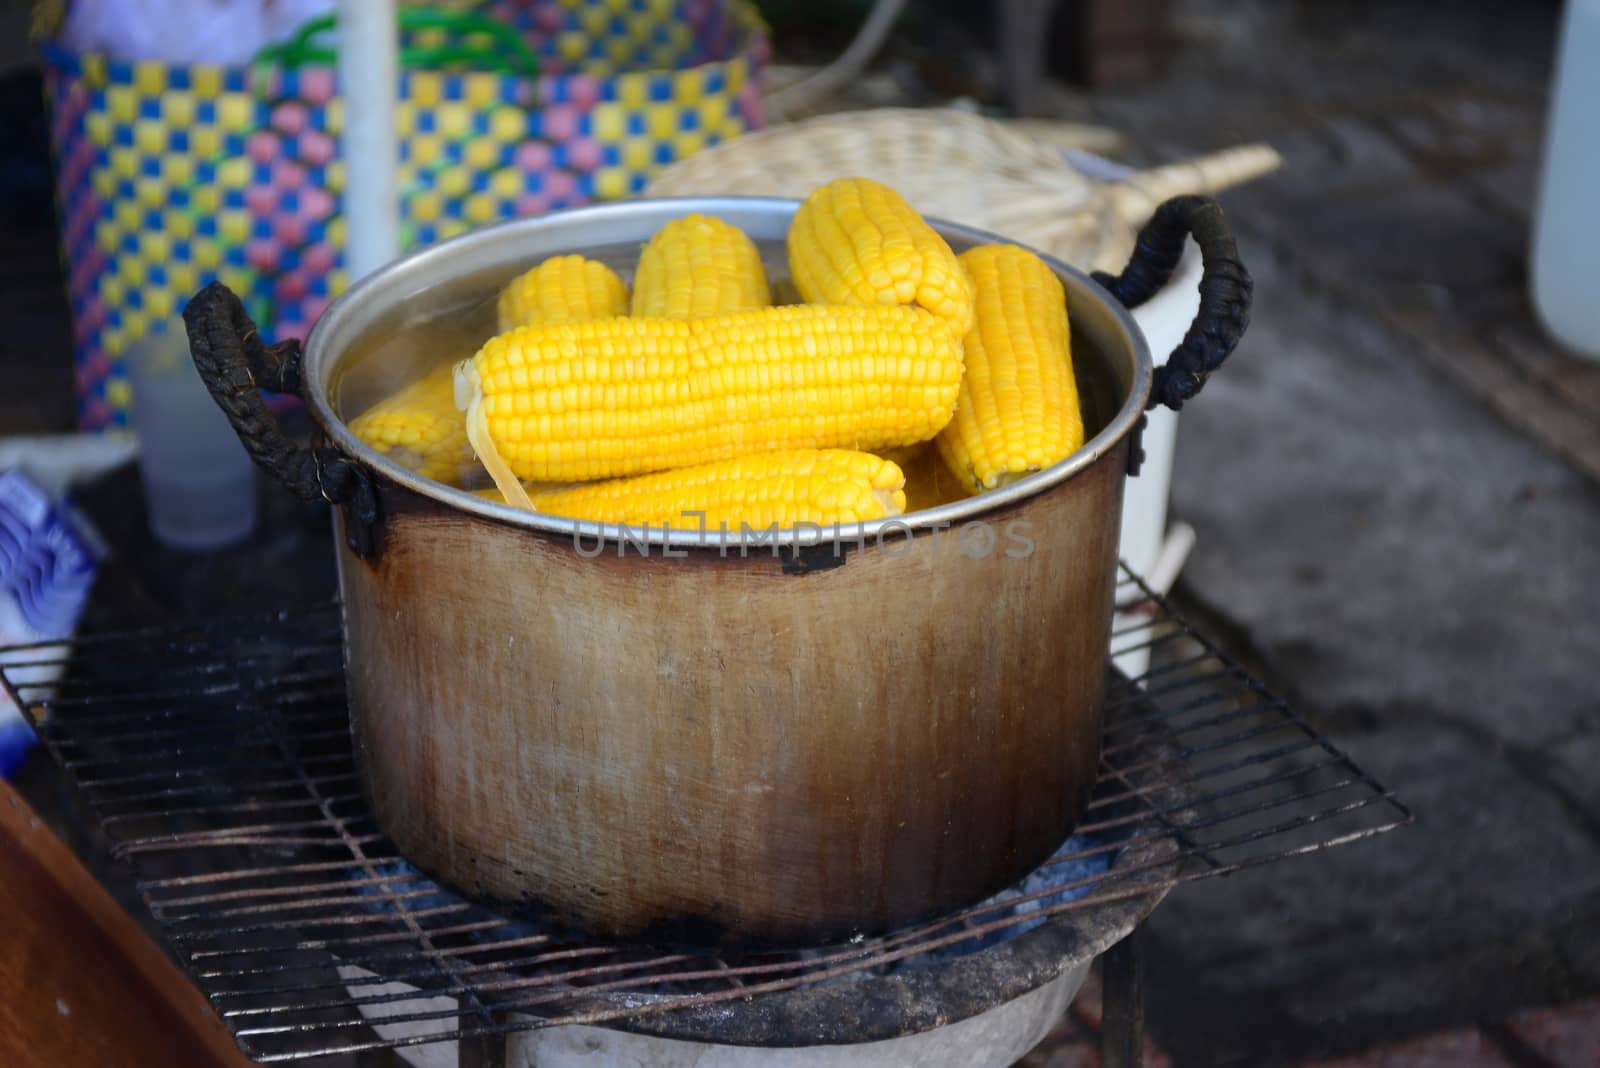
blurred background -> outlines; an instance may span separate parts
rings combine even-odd
[[[481,108],[523,117],[440,135],[443,111],[416,121],[400,184],[412,248],[498,218],[635,195],[754,128],[888,108],[955,108],[1025,140],[1039,197],[1011,236],[1026,242],[1070,216],[1092,222],[1081,267],[1111,266],[1138,219],[1137,175],[1157,174],[1162,192],[1217,192],[1256,280],[1255,318],[1242,346],[1173,427],[1142,569],[1161,561],[1179,606],[1416,809],[1417,824],[1382,840],[1179,890],[1149,921],[1147,975],[1152,1064],[1501,1065],[1572,1068],[1600,1064],[1600,618],[1600,301],[1600,233],[1591,199],[1600,171],[1600,7],[1591,0],[1064,0],[1045,2],[762,0],[760,41],[690,4],[622,51],[554,51],[541,73],[594,69],[597,86],[653,56],[668,67],[714,61],[716,77],[661,87],[662,101],[698,117],[645,148],[585,117],[583,95],[549,102],[485,88]],[[200,552],[153,533],[135,453],[139,436],[124,363],[207,277],[229,278],[276,337],[301,336],[342,284],[337,167],[314,67],[279,53],[269,89],[171,74],[199,44],[116,22],[78,26],[83,45],[64,44],[74,4],[0,1],[0,469],[16,465],[75,515],[89,576],[68,589],[67,629],[202,618],[332,595],[326,512],[252,482],[238,535]],[[1090,1064],[1097,1012],[1085,1001],[1029,1064]],[[1020,164],[987,141],[950,165],[950,189]],[[37,751],[18,758],[15,780],[45,810],[54,811],[50,766]],[[171,50],[149,68],[83,58],[119,48]],[[250,98],[255,134],[228,129],[229,97]],[[231,40],[243,58],[282,41],[261,23],[259,43]],[[1085,182],[1134,184],[1127,196],[1085,192]]]

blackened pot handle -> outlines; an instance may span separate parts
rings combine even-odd
[[[1168,283],[1181,259],[1187,237],[1193,236],[1200,248],[1203,268],[1199,311],[1179,347],[1156,369],[1148,407],[1164,404],[1175,411],[1200,391],[1210,373],[1218,368],[1234,349],[1248,326],[1253,285],[1249,273],[1239,259],[1236,244],[1219,204],[1211,197],[1181,196],[1163,202],[1140,231],[1135,250],[1120,276],[1095,271],[1093,278],[1129,309],[1143,303]]]
[[[322,500],[346,507],[346,531],[351,550],[368,557],[376,551],[377,512],[376,495],[369,477],[359,466],[332,447],[302,447],[285,435],[260,394],[262,388],[299,396],[301,392],[301,347],[294,338],[267,346],[237,296],[220,282],[213,282],[189,300],[183,312],[193,361],[202,380],[253,460],[304,501]]]

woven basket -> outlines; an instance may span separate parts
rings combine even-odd
[[[1282,163],[1277,153],[1266,145],[1248,145],[1108,181],[1097,181],[1071,163],[1062,139],[1040,134],[1037,124],[1023,129],[954,109],[880,109],[824,116],[745,135],[667,167],[647,185],[645,196],[732,194],[802,197],[824,182],[846,175],[870,177],[898,189],[921,213],[993,231],[1049,253],[1083,269],[1121,270],[1132,250],[1136,231],[1163,199],[1187,193],[1213,193],[1271,172]]]
[[[304,336],[325,305],[345,287],[341,108],[334,68],[324,60],[293,65],[279,60],[229,67],[172,65],[73,52],[48,41],[43,47],[73,324],[80,427],[93,430],[129,426],[131,390],[120,361],[123,350],[180,310],[189,295],[215,278],[236,291],[274,339]],[[396,115],[402,247],[428,245],[487,222],[637,194],[664,165],[763,123],[757,81],[768,51],[764,25],[748,0],[484,0],[466,5],[498,15],[537,53],[538,77],[466,61],[400,72]],[[447,44],[420,30],[401,34],[401,45]]]

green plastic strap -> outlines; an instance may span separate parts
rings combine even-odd
[[[406,7],[397,11],[397,23],[402,30],[443,29],[466,35],[486,36],[500,46],[500,50],[469,44],[423,47],[402,47],[398,60],[403,69],[435,69],[450,63],[466,63],[481,71],[512,73],[531,78],[537,77],[540,69],[538,57],[516,29],[498,20],[473,12],[446,11]],[[338,58],[334,46],[318,43],[314,39],[336,28],[336,15],[328,14],[308,20],[287,41],[261,49],[252,62],[257,68],[274,66],[293,68],[308,65],[333,65]]]

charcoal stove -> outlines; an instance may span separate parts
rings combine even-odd
[[[1409,823],[1410,811],[1125,570],[1117,594],[1125,612],[1111,642],[1116,662],[1141,671],[1111,678],[1099,781],[1087,816],[1059,852],[1029,877],[997,897],[908,930],[825,949],[740,952],[599,942],[526,916],[498,915],[453,894],[410,867],[374,825],[359,791],[348,732],[336,604],[203,628],[146,630],[0,650],[0,677],[138,880],[139,891],[166,940],[250,1056],[267,1064],[386,1049],[410,1064],[649,1064],[744,1065],[1007,1064],[1036,1043],[1066,1007],[1095,957],[1105,954],[1105,1064],[1136,1065],[1142,1048],[1137,927],[1171,888],[1372,836]]]

